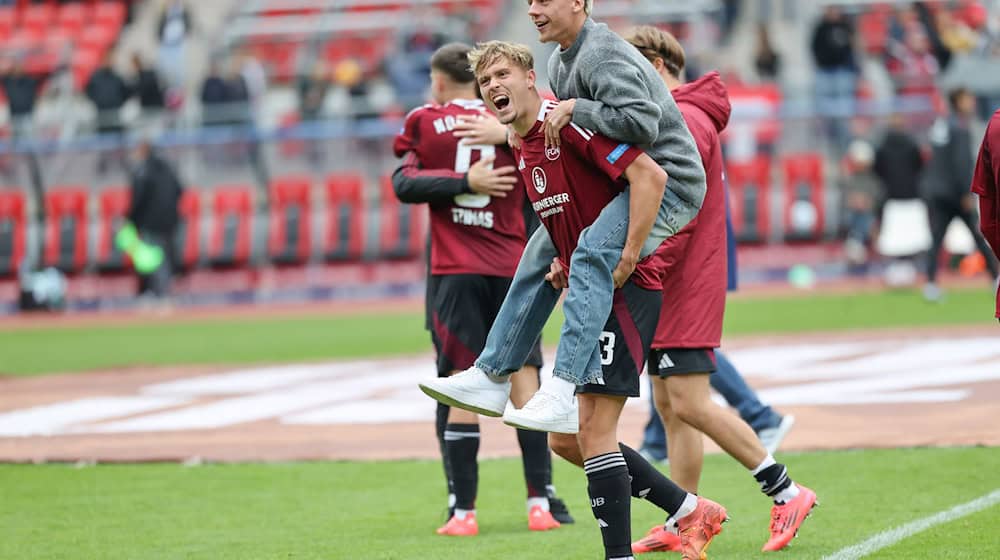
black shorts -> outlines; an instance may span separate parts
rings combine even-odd
[[[710,348],[669,348],[665,349],[652,349],[649,354],[650,374],[665,378],[674,375],[699,374],[710,374],[716,371],[717,367],[714,349]]]
[[[439,376],[447,376],[453,371],[470,368],[484,348],[489,331],[509,289],[512,278],[466,274],[432,276],[429,281],[432,288],[428,293],[433,299],[428,307],[432,339],[437,353],[437,368]],[[540,339],[535,344],[524,365],[541,368],[542,362]]]
[[[614,293],[612,311],[600,336],[599,345],[602,368],[602,379],[597,383],[586,384],[578,387],[577,393],[638,397],[640,385],[639,381],[647,352],[652,342],[658,321],[662,298],[661,291],[641,288],[630,282]]]

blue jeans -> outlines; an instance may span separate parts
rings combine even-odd
[[[742,376],[724,354],[716,349],[717,370],[709,378],[711,387],[721,394],[730,406],[736,409],[743,420],[756,432],[763,429],[777,426],[782,418],[769,406],[762,403],[753,389],[748,386]],[[665,450],[667,444],[665,431],[661,419],[650,394],[651,414],[644,431],[642,447],[657,450]]]
[[[627,189],[609,203],[594,222],[581,233],[577,247],[571,256],[568,294],[563,307],[565,316],[552,375],[579,385],[597,380],[602,372],[597,341],[611,311],[614,288],[612,274],[619,261],[627,237],[629,212],[629,190]],[[490,331],[483,351],[474,365],[491,376],[506,376],[520,369],[559,299],[560,292],[543,279],[557,253],[545,228],[540,226],[528,241],[507,294]],[[650,254],[668,237],[676,233],[696,215],[698,209],[683,201],[668,189],[665,193],[652,231],[641,252],[641,257]]]

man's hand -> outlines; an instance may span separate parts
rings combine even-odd
[[[566,271],[558,257],[553,259],[552,263],[550,265],[550,272],[545,276],[545,280],[550,282],[550,283],[554,289],[560,290],[568,287],[568,278]]]
[[[467,173],[467,179],[471,190],[475,193],[488,195],[492,197],[505,198],[509,192],[513,190],[518,178],[514,174],[516,170],[514,166],[506,166],[494,169],[491,164],[495,161],[495,156],[489,156],[480,159],[470,167]]]
[[[616,289],[620,288],[625,284],[637,265],[639,258],[639,254],[626,251],[622,255],[621,259],[612,274],[614,285]]]
[[[553,110],[546,115],[543,127],[545,138],[545,145],[548,147],[553,146],[558,147],[560,144],[560,130],[571,122],[573,112],[575,105],[575,99],[570,99],[559,102]]]
[[[498,145],[507,143],[508,132],[506,126],[500,123],[498,119],[491,114],[485,113],[478,115],[462,115],[458,116],[453,134],[460,139],[463,144],[489,145]]]
[[[972,194],[967,194],[962,197],[961,202],[961,208],[966,212],[971,212],[975,210],[977,206],[975,196]]]

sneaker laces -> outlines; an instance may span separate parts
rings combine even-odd
[[[782,521],[786,510],[789,509],[780,505],[775,505],[772,511],[770,529],[771,532],[780,531],[783,525]]]

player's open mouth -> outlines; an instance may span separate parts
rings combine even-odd
[[[509,97],[503,94],[500,94],[492,97],[492,101],[497,110],[502,110],[510,104],[510,100]]]
[[[534,23],[538,31],[540,31],[549,23],[546,21],[537,21],[537,19]]]

